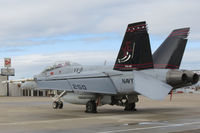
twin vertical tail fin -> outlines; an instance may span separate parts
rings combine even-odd
[[[124,71],[128,71],[142,69],[156,68],[157,69],[179,69],[185,49],[187,41],[187,38],[190,28],[184,28],[173,30],[169,36],[154,53],[152,57],[149,36],[147,30],[146,22],[144,20],[143,22],[133,23],[128,25],[118,56],[113,69],[115,70]]]
[[[184,52],[186,46],[188,33],[189,33],[190,28],[184,28],[180,29],[177,29],[172,31],[170,35],[168,37],[154,53],[153,55],[154,67],[154,68],[161,69],[179,69]]]
[[[147,30],[146,22],[139,22],[137,23],[133,23],[128,25],[123,41],[116,61],[113,69],[115,70],[124,71],[129,71],[137,69],[146,69],[153,68],[153,61],[150,44],[149,37]]]

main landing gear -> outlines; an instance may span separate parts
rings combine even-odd
[[[136,103],[126,103],[125,106],[124,111],[136,111],[135,104]]]
[[[95,101],[88,101],[86,105],[86,111],[84,112],[89,113],[97,113],[97,105]]]
[[[138,96],[139,95],[133,95],[135,94],[131,95],[127,95],[126,98],[126,102],[124,103],[125,109],[124,107],[124,111],[137,111],[136,108],[136,102],[138,102],[139,101]]]

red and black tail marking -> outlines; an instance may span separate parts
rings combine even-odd
[[[183,28],[181,29],[177,29],[172,31],[172,33],[168,36],[171,37],[176,37],[187,38],[188,34],[190,29],[188,28]]]
[[[151,50],[150,45],[149,36],[147,32],[146,22],[139,22],[137,23],[133,23],[128,25],[123,41],[116,61],[114,66],[114,70],[127,71],[137,69],[144,69],[153,68],[153,62]]]
[[[168,37],[154,53],[153,55],[154,67],[154,68],[161,69],[179,69],[184,52],[186,46],[188,33],[189,33],[190,28],[184,28],[180,29],[177,29],[172,31],[170,35]]]

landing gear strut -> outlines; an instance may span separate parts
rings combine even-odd
[[[95,102],[96,101],[88,101],[86,105],[86,111],[84,112],[89,113],[97,113],[97,106]]]

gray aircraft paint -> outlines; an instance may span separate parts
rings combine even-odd
[[[123,72],[119,71],[105,69],[104,70],[102,65],[102,67],[101,72],[97,71],[90,71],[89,70],[93,70],[93,68],[90,69],[83,67],[83,70],[88,70],[88,71],[83,71],[79,73],[74,72],[74,73],[44,77],[35,77],[36,80],[37,78],[37,83],[39,88],[48,89],[52,89],[61,90],[72,91],[76,93],[90,93],[109,94],[113,95],[116,94],[120,95],[125,94],[137,93],[144,94],[148,97],[152,99],[160,100],[164,98],[169,92],[172,88],[172,87],[166,84],[166,72],[170,70],[166,69],[155,69],[136,71]],[[150,81],[151,85],[148,84]],[[152,91],[147,91],[147,90],[151,90]],[[158,84],[157,86],[155,85]]]

